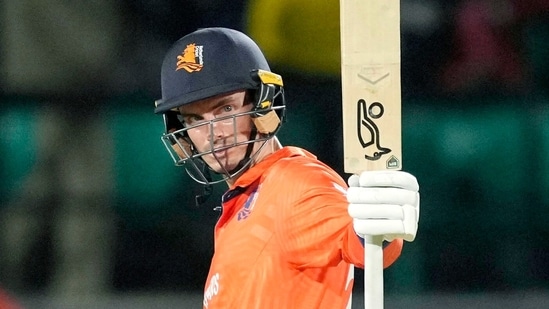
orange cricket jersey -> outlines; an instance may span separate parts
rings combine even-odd
[[[215,250],[205,288],[203,308],[208,309],[230,308],[299,309],[345,308],[350,300],[353,282],[350,276],[351,265],[363,267],[363,247],[352,226],[352,219],[347,212],[348,203],[345,196],[346,183],[337,173],[304,150],[294,147],[284,147],[244,173],[223,197],[223,211],[215,229]],[[384,249],[384,266],[387,267],[399,257],[403,240],[395,240]]]

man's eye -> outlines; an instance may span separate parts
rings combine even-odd
[[[233,107],[231,105],[227,105],[223,107],[223,109],[225,112],[229,112],[233,110]]]
[[[196,123],[202,120],[203,119],[199,116],[195,115],[192,115],[188,116],[182,117],[182,121],[184,124],[191,125]]]

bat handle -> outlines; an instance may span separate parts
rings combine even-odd
[[[384,291],[383,268],[383,250],[382,246],[383,240],[383,236],[375,236],[365,235],[364,240],[365,257],[364,262],[364,299],[365,309],[383,309],[384,305]]]

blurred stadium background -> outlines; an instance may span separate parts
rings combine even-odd
[[[217,185],[211,198],[198,209],[193,200],[202,188],[188,179],[182,169],[174,167],[161,142],[162,118],[153,114],[154,100],[160,97],[160,67],[165,50],[181,36],[202,26],[227,26],[247,32],[263,47],[274,71],[284,76],[288,106],[288,120],[279,136],[284,144],[306,147],[343,175],[342,156],[339,65],[338,1],[288,0],[235,0],[230,2],[209,0],[112,1],[8,0],[0,1],[0,90],[0,309],[10,300],[23,308],[201,308],[201,290],[212,252],[212,230],[218,215],[214,210],[224,189]],[[385,272],[386,308],[546,308],[549,301],[549,110],[549,3],[542,0],[402,0],[402,60],[404,169],[418,176],[422,193],[422,214],[417,241],[406,246],[400,260]],[[357,271],[353,309],[361,307],[362,272]]]

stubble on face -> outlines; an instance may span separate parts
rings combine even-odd
[[[203,124],[188,131],[189,136],[193,142],[198,152],[209,152],[201,158],[208,164],[213,171],[224,174],[237,168],[242,159],[244,159],[248,147],[248,143],[237,146],[230,146],[239,143],[244,143],[249,141],[253,125],[250,115],[238,116],[233,116],[251,110],[251,104],[247,104],[246,91],[238,91],[230,93],[217,96],[192,103],[180,109],[181,114],[190,122],[196,121],[198,123],[203,122]],[[228,117],[223,120],[219,120],[216,118],[223,118]]]

